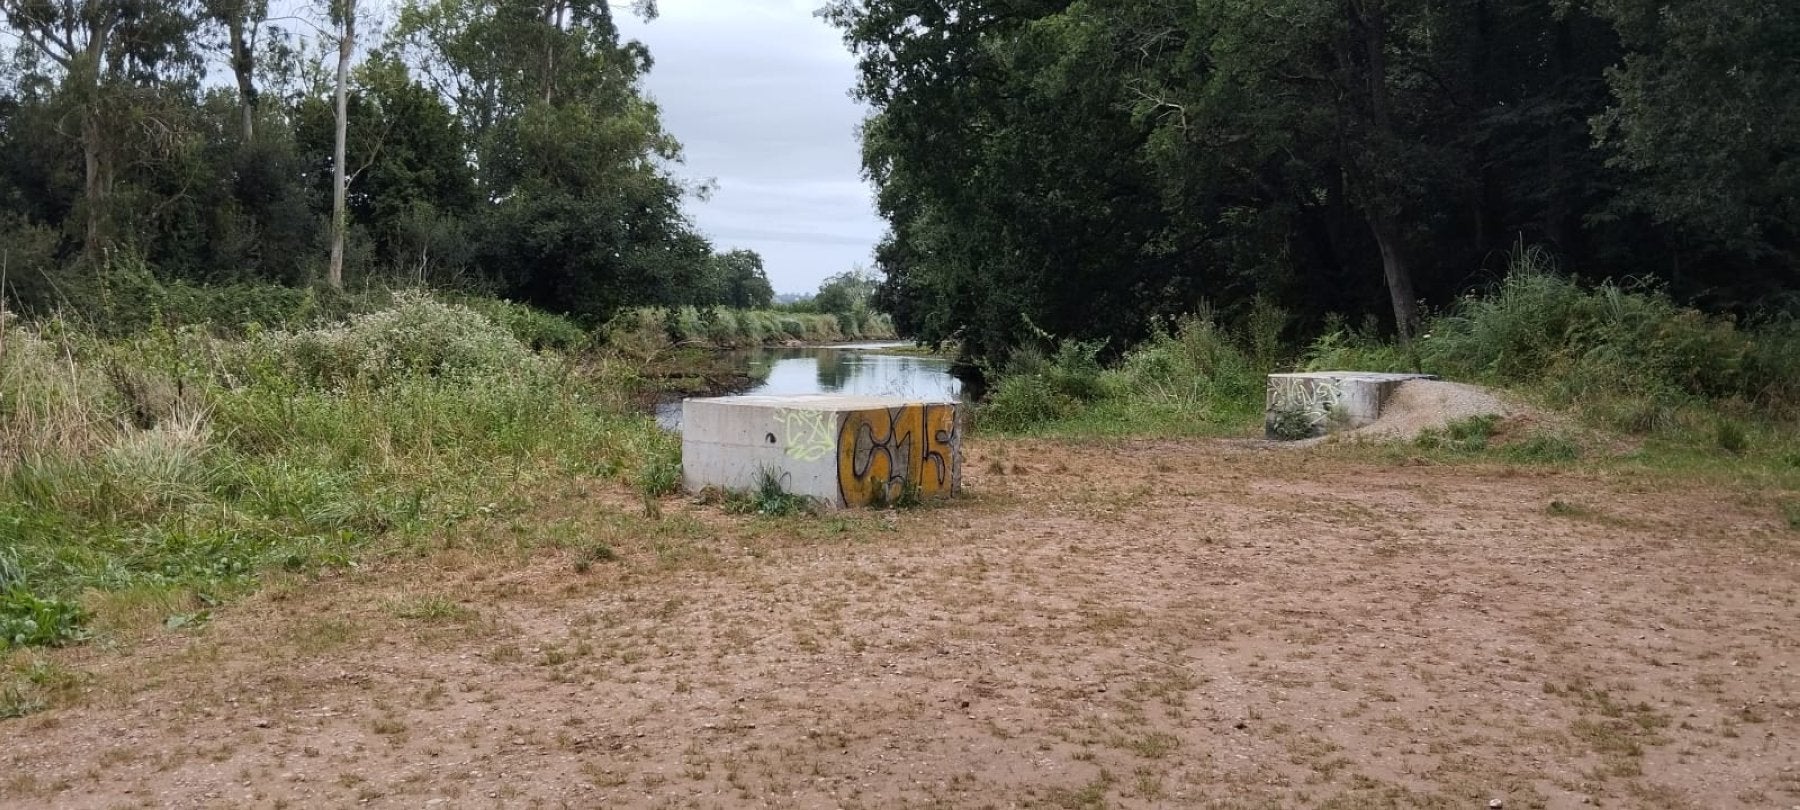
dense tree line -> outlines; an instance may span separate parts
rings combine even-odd
[[[124,271],[195,283],[362,284],[404,282],[478,287],[551,309],[601,319],[628,305],[767,305],[772,294],[760,257],[746,251],[716,252],[682,213],[685,188],[667,170],[680,153],[639,84],[652,59],[642,45],[622,39],[606,0],[413,0],[381,5],[386,24],[373,26],[367,0],[307,0],[296,16],[272,17],[269,0],[0,0],[0,238],[9,300],[29,308],[78,303]],[[638,2],[633,11],[654,16],[652,3]]]
[[[1313,325],[1329,314],[1376,316],[1405,339],[1421,312],[1498,277],[1519,247],[1547,247],[1566,270],[1590,278],[1650,278],[1684,300],[1742,313],[1791,306],[1800,284],[1800,4],[1774,0],[840,0],[823,11],[860,55],[860,94],[876,111],[865,129],[865,163],[893,232],[879,250],[883,301],[905,330],[929,339],[961,338],[972,355],[996,357],[1038,328],[1062,336],[1111,339],[1115,349],[1144,334],[1153,316],[1190,312],[1204,299],[1229,314],[1273,301]]]

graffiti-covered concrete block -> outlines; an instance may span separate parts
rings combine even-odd
[[[910,495],[926,498],[946,496],[961,491],[961,447],[960,406],[953,402],[841,396],[743,396],[686,401],[682,421],[684,481],[690,492],[712,487],[734,492],[754,489],[765,471],[779,477],[785,491],[839,507],[862,507],[896,502]]]
[[[1339,430],[1350,430],[1366,426],[1378,420],[1387,401],[1406,381],[1439,379],[1431,375],[1354,372],[1316,372],[1269,375],[1265,413],[1267,434],[1272,438],[1299,438],[1307,435],[1316,436]]]

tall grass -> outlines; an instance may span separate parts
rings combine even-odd
[[[1236,431],[1261,411],[1263,372],[1255,357],[1261,347],[1257,333],[1237,334],[1222,327],[1208,314],[1153,325],[1152,338],[1125,354],[1119,363],[1107,369],[1098,360],[1103,345],[1064,340],[1052,350],[1027,346],[1014,354],[978,416],[981,428],[1013,433],[1068,433],[1114,435],[1156,433],[1194,435]],[[1271,324],[1286,317],[1273,311],[1260,314],[1258,322],[1265,336]]]
[[[1516,392],[1553,409],[1567,410],[1595,429],[1653,437],[1673,446],[1732,456],[1800,457],[1800,320],[1770,317],[1746,323],[1682,306],[1657,287],[1625,283],[1587,285],[1554,271],[1537,251],[1521,250],[1508,277],[1489,290],[1468,295],[1429,320],[1411,348],[1399,347],[1370,323],[1356,329],[1337,318],[1300,355],[1299,367],[1311,370],[1421,371]],[[1065,343],[1055,349],[1025,347],[999,374],[989,402],[981,409],[980,424],[1007,432],[1132,434],[1249,430],[1261,417],[1265,374],[1289,369],[1280,361],[1286,316],[1263,301],[1238,330],[1223,329],[1208,313],[1156,327],[1151,338],[1106,369],[1097,362],[1099,346]]]
[[[1592,287],[1529,263],[1520,263],[1504,281],[1484,294],[1468,295],[1430,322],[1410,355],[1370,334],[1334,327],[1312,345],[1307,365],[1311,369],[1421,370],[1455,379],[1524,391],[1555,407],[1570,409],[1605,427],[1633,433],[1682,432],[1711,426],[1719,415],[1791,421],[1800,405],[1800,324],[1788,317],[1746,324],[1679,305],[1656,286],[1604,283]]]
[[[632,481],[667,469],[679,448],[648,419],[629,410],[636,372],[618,361],[541,352],[520,337],[519,323],[500,323],[476,309],[507,313],[506,305],[472,306],[404,293],[391,306],[328,325],[223,337],[206,328],[154,326],[131,338],[105,338],[55,319],[24,325],[8,317],[0,341],[0,552],[6,582],[0,584],[0,646],[64,642],[81,637],[85,621],[106,625],[109,593],[156,594],[159,605],[195,605],[249,589],[271,568],[305,572],[415,547],[463,519],[514,505],[541,479],[576,475]]]

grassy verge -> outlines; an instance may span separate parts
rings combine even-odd
[[[1800,484],[1800,321],[1772,318],[1743,323],[1681,307],[1654,288],[1605,285],[1590,287],[1533,266],[1527,254],[1505,282],[1432,318],[1410,350],[1339,322],[1300,352],[1278,346],[1286,315],[1264,305],[1235,330],[1204,315],[1157,327],[1152,338],[1107,367],[1097,360],[1100,347],[1065,341],[1053,349],[1023,349],[1010,361],[977,418],[977,428],[1001,434],[1082,437],[1261,434],[1265,374],[1285,370],[1422,371],[1500,389],[1551,414],[1550,424],[1462,424],[1383,450],[1410,458],[1500,461],[1525,464],[1600,464],[1649,475],[1697,475],[1791,489]]]
[[[652,496],[673,488],[679,445],[630,407],[637,373],[620,362],[536,350],[530,334],[556,325],[523,316],[507,324],[469,307],[405,293],[390,306],[331,325],[221,337],[208,329],[152,327],[131,338],[105,338],[66,322],[6,323],[0,330],[0,648],[58,644],[158,625],[177,627],[205,621],[211,606],[257,587],[268,571],[312,575],[384,554],[404,554],[446,528],[470,519],[524,509],[537,485],[548,479],[605,478],[631,482]],[[481,307],[505,315],[507,304]]]

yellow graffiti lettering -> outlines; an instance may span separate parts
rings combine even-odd
[[[910,493],[925,497],[949,494],[958,489],[960,440],[954,405],[911,405],[898,408],[847,413],[838,436],[840,494],[848,506],[865,506],[895,503]]]

